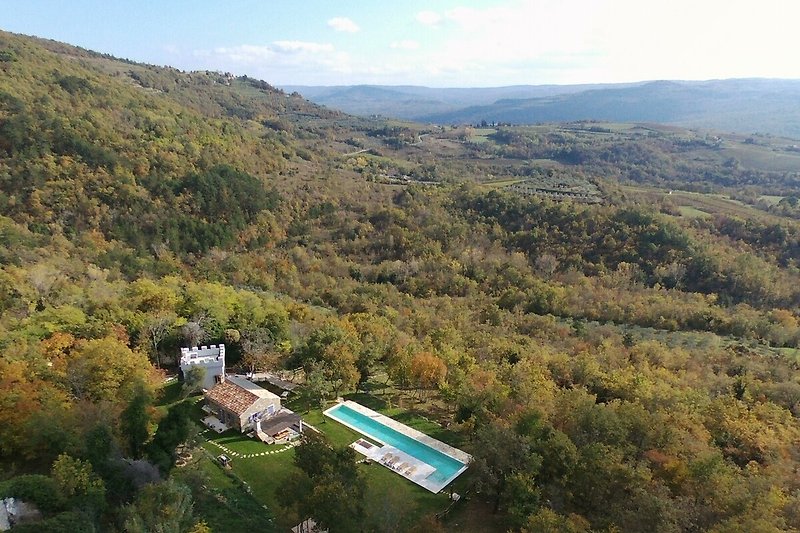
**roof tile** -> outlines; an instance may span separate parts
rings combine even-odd
[[[246,411],[253,403],[259,399],[257,395],[235,384],[228,380],[218,384],[206,393],[206,398],[211,400],[217,403],[226,409],[240,415]]]

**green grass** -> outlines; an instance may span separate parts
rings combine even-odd
[[[176,380],[166,384],[158,390],[155,405],[158,407],[168,408],[184,399],[182,395],[182,383]]]
[[[692,206],[680,205],[682,206],[678,206],[678,210],[681,216],[688,218],[708,218],[712,216],[708,213]]]
[[[723,149],[721,154],[725,157],[735,157],[744,167],[777,172],[793,172],[800,171],[800,154],[792,152],[777,151],[770,147],[740,143],[730,143],[727,147]]]
[[[240,478],[248,484],[254,497],[274,512],[278,522],[285,531],[293,525],[292,518],[285,515],[276,500],[278,492],[295,468],[293,461],[294,457],[294,449],[277,454],[249,459],[232,459],[232,471]]]
[[[717,214],[764,221],[770,223],[779,223],[785,220],[781,217],[721,194],[691,192],[678,190],[673,190],[669,193],[663,189],[653,187],[624,185],[620,188],[628,193],[653,200],[666,197],[679,206],[682,211],[688,208],[693,208],[698,211],[713,215]],[[687,211],[688,213],[697,215],[695,211]]]
[[[194,499],[194,515],[196,519],[205,521],[212,531],[238,533],[248,533],[252,531],[270,532],[283,530],[277,528],[273,513],[263,507],[258,498],[248,492],[232,474],[226,472],[209,456],[196,449],[196,456],[187,466],[175,469],[173,476],[192,488]]]
[[[484,143],[489,142],[488,136],[494,134],[497,130],[493,128],[475,128],[472,133],[469,140],[474,143]]]
[[[284,448],[284,445],[268,445],[258,440],[249,437],[235,430],[228,430],[221,434],[217,434],[212,432],[207,432],[205,435],[208,440],[220,444],[237,453],[244,455],[280,450]],[[223,453],[215,446],[207,449],[212,451],[217,449],[217,453]]]
[[[784,196],[772,195],[761,195],[758,200],[766,203],[771,206],[776,205],[785,198]]]

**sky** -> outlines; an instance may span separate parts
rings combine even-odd
[[[664,79],[713,79],[751,77],[800,78],[800,60],[796,38],[800,9],[799,0],[369,0],[225,0],[0,0],[0,29],[62,41],[127,59],[189,70],[216,70],[260,78],[274,85],[423,85],[431,87],[484,87],[529,84],[609,83]]]

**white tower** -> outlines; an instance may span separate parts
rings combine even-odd
[[[196,347],[185,347],[181,348],[180,366],[184,377],[190,368],[197,366],[205,367],[206,373],[205,378],[202,384],[202,388],[210,389],[216,384],[224,380],[225,374],[225,348],[224,344],[216,345]]]

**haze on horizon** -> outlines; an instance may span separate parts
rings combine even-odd
[[[612,83],[659,79],[774,78],[800,78],[794,38],[800,5],[791,0],[665,1],[618,0],[453,0],[388,3],[363,0],[336,2],[321,0],[279,3],[237,0],[224,4],[179,0],[168,2],[109,2],[102,0],[5,0],[0,15],[0,29],[62,41],[123,58],[188,70],[220,70],[257,77],[276,85],[422,85],[432,87],[484,87],[530,84]]]

